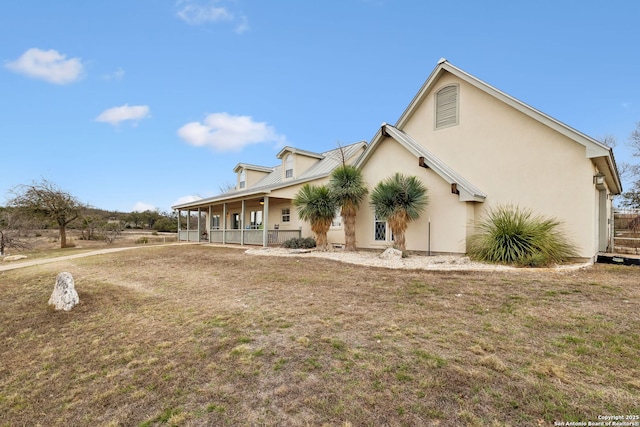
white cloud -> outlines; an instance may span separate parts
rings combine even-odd
[[[273,142],[280,146],[285,145],[286,137],[277,133],[273,127],[264,122],[255,122],[250,116],[236,116],[223,112],[208,115],[203,122],[190,122],[181,127],[178,131],[178,136],[191,145],[199,147],[207,146],[217,151],[238,151],[248,145]]]
[[[210,1],[206,4],[201,4],[194,0],[180,0],[177,4],[179,8],[177,14],[179,18],[191,25],[197,25],[214,22],[226,21],[230,21],[234,19],[233,15],[224,7],[218,6],[218,1],[214,0]]]
[[[203,197],[192,195],[186,195],[188,196],[183,196],[177,199],[172,205],[173,206],[189,203],[203,199],[201,198]]]
[[[151,211],[155,211],[157,208],[153,205],[148,203],[142,202],[136,202],[134,206],[132,210],[132,211],[137,212],[143,212],[148,210]]]
[[[116,125],[123,121],[134,121],[134,124],[143,119],[150,117],[150,110],[148,106],[144,105],[130,106],[126,103],[125,105],[108,109],[102,112],[95,120],[99,122],[104,122],[109,123],[115,126]]]
[[[31,48],[21,55],[17,60],[9,62],[5,64],[6,68],[17,73],[26,75],[34,78],[61,85],[71,83],[78,80],[83,76],[84,68],[80,58],[74,58],[66,59],[66,55],[64,55],[55,50],[49,50],[47,51],[36,48]]]
[[[242,34],[249,30],[249,27],[248,20],[245,16],[241,16],[239,19],[239,23],[236,25],[235,32],[238,34]]]
[[[224,22],[235,24],[234,31],[238,34],[242,34],[249,30],[249,26],[247,17],[241,14],[232,12],[230,8],[223,4],[227,0],[179,0],[176,2],[177,10],[177,16],[190,25],[201,25]]]
[[[125,72],[123,68],[119,67],[118,69],[111,73],[104,75],[103,78],[105,80],[121,80],[124,78]]]

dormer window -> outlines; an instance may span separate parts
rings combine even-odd
[[[459,89],[458,85],[449,85],[441,89],[436,93],[435,124],[435,128],[438,129],[456,125],[458,124],[458,114],[459,110],[458,105],[458,95]]]
[[[285,160],[285,178],[293,178],[293,154],[288,154]]]
[[[242,189],[246,187],[246,172],[244,169],[240,172],[239,179],[239,188]]]

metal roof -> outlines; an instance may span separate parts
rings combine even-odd
[[[323,155],[322,153],[317,153],[288,146],[286,146],[275,156],[280,159],[285,155],[283,154],[288,153],[299,154],[320,159],[322,159]]]
[[[282,172],[282,165],[280,165],[270,168],[270,173],[254,184],[247,188],[240,190],[233,190],[213,197],[173,206],[172,209],[185,209],[208,205],[212,203],[227,201],[249,196],[267,195],[274,190],[326,177],[338,166],[343,162],[343,153],[345,161],[353,163],[353,157],[358,155],[359,151],[367,147],[366,142],[362,141],[356,143],[324,152],[316,155],[320,156],[318,162],[313,165],[296,178],[284,180]],[[305,152],[302,150],[297,150],[296,153]]]
[[[241,169],[252,170],[260,172],[264,172],[269,173],[273,170],[273,167],[267,167],[244,163],[238,163],[234,169],[233,170],[236,174]]]

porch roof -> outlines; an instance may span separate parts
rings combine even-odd
[[[173,210],[182,210],[207,206],[212,204],[267,196],[273,191],[279,189],[323,178],[329,176],[334,169],[342,163],[343,159],[343,154],[346,161],[352,158],[361,150],[367,147],[367,143],[364,140],[356,143],[330,150],[321,154],[322,158],[298,177],[291,179],[284,179],[281,165],[273,167],[270,173],[250,187],[240,190],[234,190],[209,198],[202,199],[178,205],[172,206]]]

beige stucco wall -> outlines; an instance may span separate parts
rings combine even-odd
[[[426,147],[447,164],[488,195],[486,201],[475,208],[477,215],[498,205],[511,204],[532,209],[536,213],[557,218],[564,223],[563,227],[579,248],[579,256],[592,257],[596,251],[597,240],[596,207],[594,203],[593,164],[586,156],[585,147],[556,132],[473,86],[446,73],[437,83],[402,129]],[[433,93],[449,83],[459,84],[459,125],[437,130],[434,129],[434,100]],[[451,228],[458,219],[451,215],[450,222]]]
[[[284,183],[287,180],[292,180],[300,176],[307,170],[316,163],[320,161],[318,158],[312,157],[297,153],[288,153],[282,156],[282,178]],[[286,160],[289,155],[291,155],[293,159],[293,178],[286,178]]]
[[[269,173],[264,172],[246,169],[246,187],[248,188],[255,184],[265,177]],[[238,187],[239,185],[239,175],[241,174],[238,174]]]
[[[363,175],[368,186],[371,190],[381,181],[397,172],[418,177],[428,189],[429,203],[421,218],[411,223],[406,233],[406,249],[416,251],[427,251],[429,247],[429,219],[431,223],[431,239],[430,248],[432,252],[443,253],[465,253],[466,228],[474,209],[468,210],[469,203],[460,202],[457,195],[451,193],[451,186],[430,169],[426,169],[418,165],[418,159],[392,138],[385,138],[362,169]],[[359,248],[385,248],[393,245],[391,241],[375,241],[374,236],[374,214],[368,196],[357,215],[356,243]]]

